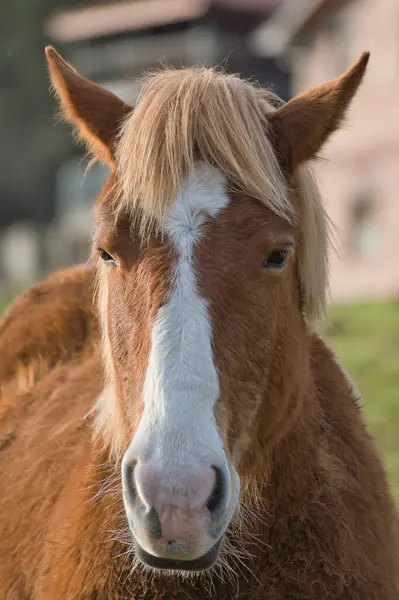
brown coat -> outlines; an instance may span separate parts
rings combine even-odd
[[[315,334],[311,339],[312,367],[316,385],[307,407],[308,416],[302,416],[275,456],[269,475],[259,491],[262,501],[251,509],[258,513],[244,531],[232,530],[228,536],[231,553],[240,552],[232,565],[236,573],[225,573],[224,584],[216,574],[195,579],[155,576],[133,568],[133,559],[126,551],[128,540],[117,465],[91,443],[91,417],[89,412],[102,387],[102,371],[96,321],[92,307],[92,268],[77,268],[56,274],[27,292],[11,309],[1,324],[0,337],[2,383],[0,402],[0,517],[0,590],[4,600],[139,600],[182,599],[300,600],[396,600],[398,596],[399,557],[396,518],[382,468],[346,380],[327,347]]]

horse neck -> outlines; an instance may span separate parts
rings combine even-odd
[[[303,331],[295,340],[288,340],[282,337],[276,347],[275,353],[277,357],[270,370],[271,374],[265,387],[262,413],[259,417],[259,432],[257,438],[259,442],[252,460],[254,467],[248,478],[248,490],[253,484],[253,489],[264,498],[270,498],[271,489],[278,498],[280,489],[283,497],[290,493],[300,496],[307,474],[312,477],[326,458],[327,454],[329,424],[339,422],[341,428],[350,429],[349,436],[359,424],[359,412],[356,405],[354,389],[346,374],[325,342],[305,324]],[[281,353],[285,354],[284,368],[281,368]],[[256,455],[261,456],[261,460],[256,460]]]
[[[277,449],[288,434],[292,434],[293,430],[299,427],[309,427],[316,404],[314,389],[311,359],[312,333],[301,316],[294,315],[294,318],[279,325],[271,361],[264,382],[261,409],[258,420],[258,429],[254,451],[254,455],[262,457],[262,469],[268,469],[273,456]],[[254,465],[254,456],[250,461]]]

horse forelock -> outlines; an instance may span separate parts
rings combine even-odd
[[[308,166],[298,167],[293,183],[295,189],[291,190],[278,163],[268,122],[268,118],[279,99],[269,91],[261,89],[237,77],[210,69],[165,70],[151,75],[144,81],[135,110],[127,116],[120,132],[116,150],[116,178],[113,193],[116,210],[127,213],[136,224],[138,220],[143,237],[154,228],[162,229],[185,178],[195,170],[198,161],[206,162],[218,168],[226,177],[229,192],[235,192],[256,199],[275,213],[292,222],[299,221],[301,233],[299,244],[299,268],[305,313],[311,318],[317,317],[324,312],[328,282],[328,269],[329,223],[315,182]],[[298,196],[298,205],[294,209],[293,195]]]

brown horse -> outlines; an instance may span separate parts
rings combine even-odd
[[[367,53],[344,75],[276,107],[276,97],[239,79],[208,69],[166,70],[148,77],[134,110],[110,93],[83,78],[50,47],[46,50],[52,79],[64,112],[96,159],[106,161],[112,174],[95,206],[92,265],[61,272],[28,291],[10,310],[0,326],[1,373],[0,404],[0,596],[6,600],[170,600],[174,599],[265,600],[397,600],[399,596],[399,554],[397,518],[381,463],[363,422],[351,384],[329,348],[312,329],[310,322],[324,310],[327,280],[328,221],[307,165],[340,123],[365,74]]]

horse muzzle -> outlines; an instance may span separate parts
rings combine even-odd
[[[230,473],[227,465],[215,466],[202,465],[193,470],[187,471],[181,470],[172,477],[167,478],[150,463],[129,460],[126,454],[122,464],[122,476],[124,503],[131,531],[134,537],[137,557],[147,566],[155,569],[187,571],[201,571],[212,567],[218,558],[222,537],[228,526],[236,506],[238,495],[237,489],[232,490]]]

